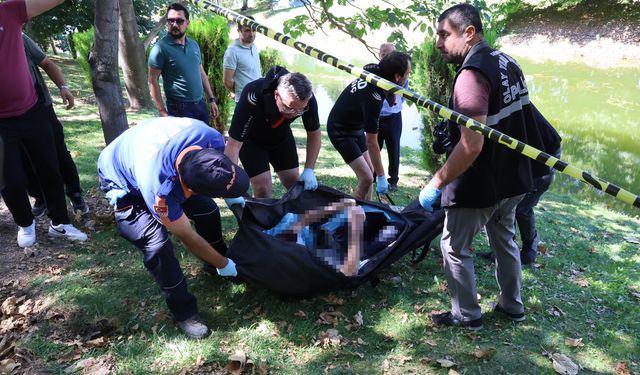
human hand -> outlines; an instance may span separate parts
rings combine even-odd
[[[433,204],[439,199],[441,194],[441,190],[432,186],[428,183],[421,191],[419,195],[419,200],[420,204],[425,210],[429,212],[433,212]]]
[[[222,268],[217,268],[217,272],[220,276],[227,277],[233,277],[237,276],[237,271],[236,266],[233,260],[229,258],[227,258],[228,261],[226,266]]]
[[[159,115],[162,117],[167,117],[169,116],[168,112],[164,109],[162,109],[159,111]]]
[[[212,118],[217,118],[219,114],[219,112],[217,104],[216,105],[215,101],[211,101],[213,102],[210,102]]]
[[[234,198],[224,198],[224,200],[227,205],[227,207],[231,208],[233,205],[238,204],[242,207],[245,207],[245,200],[241,195],[240,197]]]
[[[376,192],[379,194],[386,194],[388,191],[388,183],[387,179],[385,175],[381,175],[376,177]]]
[[[66,109],[68,110],[74,107],[74,97],[69,88],[65,86],[61,86],[60,90],[60,94],[64,104],[66,105]]]
[[[316,178],[314,174],[314,170],[311,168],[304,168],[304,169],[299,179],[301,181],[304,183],[304,190],[313,190],[317,189],[318,185],[317,179]]]

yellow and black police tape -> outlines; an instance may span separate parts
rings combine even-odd
[[[557,158],[498,131],[468,117],[376,75],[339,59],[333,56],[281,33],[273,31],[267,27],[228,9],[219,6],[207,0],[188,0],[199,7],[216,13],[232,21],[238,22],[252,29],[294,49],[367,81],[385,90],[403,97],[415,103],[436,113],[442,117],[448,119],[482,134],[489,139],[504,145],[524,155],[592,186],[613,196],[621,201],[640,208],[640,197],[628,191],[576,167],[572,166]]]

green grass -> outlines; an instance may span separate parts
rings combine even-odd
[[[544,267],[523,269],[523,295],[528,320],[516,325],[490,312],[489,303],[498,297],[493,265],[477,259],[476,270],[485,322],[485,329],[473,334],[459,328],[434,328],[429,319],[430,311],[449,309],[449,297],[441,287],[443,276],[440,257],[433,252],[418,266],[403,258],[380,275],[381,283],[375,288],[365,285],[356,290],[334,293],[345,304],[333,305],[324,298],[288,301],[259,289],[208,276],[200,271],[199,262],[178,244],[176,253],[188,278],[190,290],[198,299],[201,314],[214,333],[200,342],[185,339],[170,320],[161,292],[144,269],[139,252],[117,235],[113,224],[95,226],[90,242],[66,251],[73,263],[66,272],[48,279],[36,278],[31,285],[35,293],[51,302],[54,310],[64,311],[64,319],[46,321],[18,346],[29,351],[49,371],[57,374],[76,361],[64,355],[74,350],[73,338],[83,342],[96,330],[108,339],[108,345],[78,352],[82,358],[112,355],[119,374],[198,372],[200,362],[213,373],[226,365],[229,354],[241,349],[257,364],[263,360],[271,374],[446,374],[448,370],[440,367],[435,360],[447,357],[456,363],[459,374],[553,374],[551,362],[543,353],[564,353],[583,367],[582,373],[614,373],[615,364],[625,361],[632,371],[640,371],[640,301],[630,293],[640,291],[640,257],[638,246],[623,239],[640,234],[640,220],[550,192],[544,196],[537,211],[538,227],[547,250],[538,260]],[[83,187],[92,195],[100,195],[96,189],[95,162],[104,142],[95,105],[78,103],[78,108],[68,111],[56,108],[64,124],[70,150],[75,151]],[[325,136],[316,172],[320,182],[352,193],[357,183]],[[402,149],[400,191],[392,197],[403,206],[415,197],[428,175],[420,166],[418,154],[411,149]],[[62,64],[73,89],[90,104],[92,94],[82,84],[78,68],[64,60]],[[322,333],[334,327],[342,337],[338,346],[317,344]],[[223,226],[226,239],[230,241],[237,225],[230,212],[223,207]],[[318,324],[322,312],[340,311],[336,325]],[[294,130],[302,158],[304,154],[304,132],[298,123]],[[493,356],[478,360],[472,355],[475,349],[495,348]],[[584,347],[570,348],[563,342],[566,337],[583,339]],[[485,251],[489,245],[480,235],[474,243],[474,251]],[[139,122],[153,114],[129,114],[129,122]],[[552,314],[553,306],[565,313],[559,317]],[[363,326],[357,325],[355,315],[362,314]],[[588,286],[575,285],[576,280],[587,280]],[[276,184],[276,197],[284,191]]]

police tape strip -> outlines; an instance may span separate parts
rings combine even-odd
[[[590,185],[613,196],[621,201],[634,206],[640,208],[640,197],[630,192],[585,171],[571,165],[557,158],[487,126],[479,122],[426,98],[365,70],[343,61],[333,56],[281,33],[273,31],[267,27],[228,9],[219,6],[207,0],[188,0],[193,4],[203,9],[212,11],[232,21],[238,22],[264,35],[301,52],[360,78],[385,90],[401,96],[417,104],[434,112],[444,118],[448,119],[477,132],[494,141],[504,145],[528,157]]]

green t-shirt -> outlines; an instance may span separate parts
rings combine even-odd
[[[201,58],[199,46],[196,42],[186,37],[184,46],[176,42],[172,35],[167,35],[155,44],[150,53],[149,60],[149,67],[160,70],[163,81],[163,87],[166,98],[181,102],[194,102],[203,99],[203,85],[199,67],[201,64]]]

